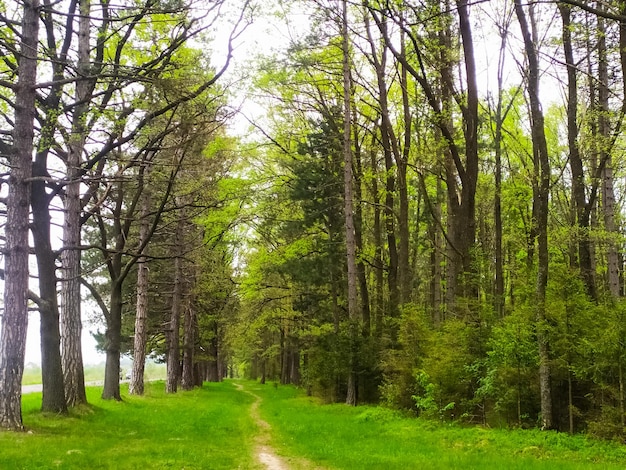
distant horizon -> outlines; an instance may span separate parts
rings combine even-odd
[[[41,366],[40,324],[39,312],[31,312],[29,314],[25,355],[25,364],[32,363]],[[96,345],[97,344],[91,333],[90,329],[83,326],[81,341],[82,345],[83,362],[85,366],[90,365],[98,365],[106,361],[106,354],[97,350]],[[92,328],[97,327],[94,324]]]

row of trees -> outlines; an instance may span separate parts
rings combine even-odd
[[[227,178],[235,161],[231,140],[226,137],[224,126],[230,114],[225,86],[219,84],[231,61],[234,44],[248,22],[249,8],[246,2],[117,2],[26,0],[2,10],[0,44],[3,59],[0,63],[2,183],[7,190],[3,203],[4,306],[0,344],[0,428],[22,429],[21,391],[28,308],[38,309],[41,318],[42,410],[64,414],[68,407],[86,403],[81,344],[81,285],[100,309],[106,332],[99,337],[107,360],[102,398],[120,400],[120,354],[133,350],[135,359],[130,393],[143,393],[143,364],[147,353],[154,352],[168,356],[168,391],[175,392],[179,383],[190,388],[203,377],[218,377],[217,341],[220,314],[233,307],[232,288],[222,280],[230,278],[230,249],[225,235],[239,207]],[[221,30],[223,55],[211,54],[209,37]],[[37,269],[30,274],[38,281],[29,288],[29,256],[34,254]]]
[[[256,61],[251,89],[268,115],[254,124],[264,142],[236,141],[227,136],[228,90],[221,82],[251,9],[247,2],[109,2],[26,0],[1,17],[0,108],[6,213],[4,228],[5,292],[0,343],[0,427],[21,430],[20,392],[29,301],[41,314],[43,410],[58,412],[85,402],[80,343],[82,286],[99,308],[107,328],[99,338],[107,356],[103,399],[120,399],[120,353],[134,355],[130,393],[142,393],[144,357],[153,352],[168,363],[167,391],[222,377],[229,357],[251,376],[305,385],[310,392],[351,404],[375,399],[437,418],[591,431],[605,435],[623,434],[626,419],[621,186],[626,50],[626,4],[620,1],[585,4],[574,1],[523,4],[520,0],[470,4],[467,0],[407,2],[302,0],[291,7],[308,13],[307,24],[287,25],[293,36],[281,53]],[[210,59],[208,36],[231,17],[225,57],[216,67]],[[36,283],[28,290],[29,255],[37,259]]]
[[[260,59],[255,89],[271,112],[257,124],[271,144],[260,153],[254,176],[259,194],[243,283],[239,353],[250,375],[303,384],[331,400],[381,399],[392,405],[435,416],[575,431],[586,428],[604,435],[623,434],[625,421],[622,187],[626,67],[626,2],[582,2],[523,3],[519,0],[481,3],[443,1],[407,2],[298,2],[310,15],[313,27],[291,41],[283,55]]]

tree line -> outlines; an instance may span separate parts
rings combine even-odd
[[[131,3],[25,0],[2,15],[0,152],[3,158],[4,304],[0,342],[0,427],[21,430],[20,388],[29,308],[41,314],[43,410],[60,412],[85,402],[80,340],[86,293],[107,327],[96,336],[107,355],[103,399],[120,399],[120,354],[134,356],[130,393],[142,393],[144,359],[152,353],[167,363],[167,392],[223,378],[227,368],[250,377],[300,385],[330,401],[377,402],[439,419],[590,432],[605,437],[622,436],[625,428],[622,179],[622,126],[626,109],[626,4],[622,2],[421,1],[401,2],[311,0],[257,7],[247,2],[148,1]],[[244,138],[233,137],[226,125],[235,111],[225,74],[252,14],[267,13],[291,35],[271,54],[248,59],[243,82],[263,109]],[[209,40],[219,26],[227,52],[216,62]],[[36,259],[36,283],[29,288],[29,259]]]
[[[2,5],[0,46],[1,132],[3,211],[4,300],[0,344],[0,428],[22,430],[21,392],[28,310],[38,310],[41,320],[42,410],[57,413],[86,402],[81,341],[82,322],[87,318],[81,292],[88,295],[106,329],[97,337],[107,357],[102,399],[120,399],[120,355],[132,351],[135,357],[130,393],[143,394],[143,368],[146,355],[154,352],[165,356],[168,364],[167,390],[174,393],[179,385],[189,389],[204,378],[217,378],[217,317],[235,304],[231,288],[220,279],[229,277],[229,251],[226,234],[239,206],[228,178],[236,161],[232,142],[224,127],[233,110],[228,106],[227,87],[220,84],[231,62],[234,44],[251,19],[247,2],[133,2],[24,0],[15,5]],[[219,55],[206,49],[219,26],[225,52]],[[29,276],[38,281],[29,285]]]
[[[306,11],[313,25],[302,34],[294,34],[282,53],[260,59],[253,89],[269,112],[256,123],[268,145],[258,152],[254,175],[259,194],[241,291],[240,328],[235,348],[249,376],[300,384],[332,401],[377,401],[440,419],[588,432],[604,436],[623,435],[625,421],[624,358],[623,161],[626,61],[626,4],[622,2],[532,2],[510,1],[330,2],[304,1],[293,8]]]

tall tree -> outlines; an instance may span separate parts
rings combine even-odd
[[[133,365],[129,387],[129,394],[142,395],[144,391],[144,375],[147,343],[148,297],[149,278],[148,257],[142,252],[138,262],[136,289],[136,310],[133,343]],[[139,238],[139,245],[145,247],[143,251],[147,251],[147,242],[150,236],[150,214],[152,199],[150,183],[148,182],[143,192],[141,199]],[[143,177],[148,179],[153,162],[148,159]]]
[[[578,89],[577,70],[574,55],[572,35],[571,6],[560,3],[558,7],[562,18],[562,34],[564,54],[567,67],[567,88],[568,92],[567,105],[567,120],[569,159],[572,176],[572,197],[575,210],[578,233],[578,263],[589,297],[597,299],[594,270],[592,260],[591,240],[589,235],[590,225],[590,211],[586,200],[584,168],[578,141],[579,134],[578,123]]]
[[[552,394],[550,356],[550,344],[548,326],[546,315],[546,292],[548,281],[549,267],[548,244],[548,206],[550,190],[550,164],[544,124],[544,118],[539,95],[539,80],[540,74],[537,50],[537,46],[533,38],[524,8],[520,0],[515,0],[515,11],[521,29],[528,65],[526,78],[531,117],[531,131],[533,146],[533,157],[536,176],[538,180],[533,203],[536,208],[534,212],[537,235],[537,273],[535,299],[536,332],[539,354],[539,375],[542,428],[551,430],[554,426],[552,404]]]
[[[344,208],[346,239],[347,273],[348,291],[348,315],[351,341],[350,358],[351,367],[349,373],[346,403],[350,405],[356,405],[357,401],[356,366],[356,339],[358,328],[358,303],[357,280],[356,251],[353,199],[353,163],[351,111],[351,94],[350,61],[350,41],[348,27],[348,15],[347,0],[342,0],[341,24],[343,69],[343,118],[344,122],[343,141],[344,167]]]
[[[80,0],[79,5],[77,73],[78,79],[75,85],[75,107],[72,119],[72,128],[68,144],[65,194],[64,203],[65,207],[63,231],[63,243],[64,249],[61,256],[63,287],[61,291],[61,308],[60,312],[61,330],[61,349],[66,398],[68,405],[73,406],[86,403],[86,398],[81,341],[82,328],[81,309],[81,212],[81,178],[83,173],[81,168],[88,130],[88,115],[90,99],[95,83],[93,78],[89,79],[92,72],[90,58],[91,0]],[[97,46],[98,55],[102,54],[103,40]]]
[[[22,430],[21,386],[23,372],[28,318],[28,283],[29,279],[28,258],[29,213],[31,193],[32,158],[34,147],[34,131],[37,67],[38,38],[40,7],[38,0],[24,0],[23,7],[20,47],[18,62],[18,80],[14,87],[15,99],[15,120],[13,134],[13,147],[10,161],[11,165],[7,205],[6,244],[4,249],[5,265],[4,309],[0,338],[0,428],[13,430]]]
[[[609,235],[607,245],[607,273],[608,291],[613,298],[618,298],[620,294],[620,263],[617,245],[611,238],[616,232],[616,201],[614,187],[610,113],[609,97],[610,93],[609,82],[609,69],[606,36],[607,32],[604,18],[600,15],[597,21],[598,86],[597,123],[598,136],[597,141],[597,148],[600,162],[605,162],[601,176],[602,212],[604,220],[604,226]],[[599,10],[603,11],[603,6],[600,4]]]

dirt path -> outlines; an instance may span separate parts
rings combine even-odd
[[[259,432],[255,439],[255,455],[257,460],[268,470],[289,470],[290,468],[284,460],[275,453],[273,448],[269,444],[271,426],[264,420],[260,416],[258,409],[261,397],[250,391],[245,389],[241,384],[235,383],[237,389],[254,397],[254,401],[250,409],[250,414],[259,428]]]

